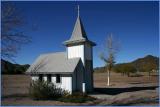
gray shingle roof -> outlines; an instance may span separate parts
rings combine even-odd
[[[70,73],[74,72],[75,69],[77,65],[80,60],[80,58],[77,58],[67,59],[66,53],[64,52],[58,52],[56,53],[44,54],[39,56],[36,60],[26,72],[26,73],[31,74],[45,74],[49,73],[47,74],[63,73]]]
[[[70,39],[70,41],[78,40],[85,39],[87,40],[88,39],[86,35],[86,32],[85,31],[81,20],[80,17],[77,17],[77,19],[73,30],[72,35]]]
[[[64,44],[66,45],[71,44],[85,42],[91,43],[91,45],[95,45],[95,43],[88,40],[87,36],[85,31],[81,20],[80,17],[77,17],[77,19],[72,33],[71,38],[63,43]]]

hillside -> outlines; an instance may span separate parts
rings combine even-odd
[[[18,64],[14,64],[10,62],[3,59],[1,59],[1,68],[2,74],[24,74],[24,73],[30,65],[28,64],[22,65]]]
[[[157,70],[159,66],[159,58],[151,55],[148,55],[142,58],[139,58],[131,62],[125,63],[116,64],[115,67],[120,65],[123,66],[127,64],[131,65],[141,72],[147,72],[153,69]],[[22,65],[18,64],[14,64],[10,62],[3,59],[1,59],[1,66],[2,74],[23,74],[27,69],[30,65],[28,64]],[[104,72],[104,70],[105,72],[104,67],[98,67],[93,69],[95,70],[93,71],[100,72]]]
[[[141,71],[148,71],[153,69],[157,70],[159,66],[159,58],[151,55],[147,55],[146,57],[142,58],[140,58],[132,62],[131,62],[135,67]]]
[[[127,65],[131,65],[132,66],[136,69],[141,72],[147,72],[153,69],[156,70],[158,69],[159,65],[159,58],[151,55],[148,55],[142,58],[139,58],[131,62],[125,63],[120,63],[115,65],[115,67],[121,67],[119,66],[124,67]],[[94,71],[99,72],[104,72],[104,70],[105,72],[104,67],[98,67],[94,69]]]

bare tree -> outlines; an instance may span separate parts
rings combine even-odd
[[[42,59],[40,60],[36,63],[31,66],[29,70],[29,71],[33,73],[38,73],[36,72],[40,70],[47,64],[46,59]]]
[[[49,60],[44,59],[46,58],[42,58],[40,59],[30,66],[26,72],[24,73],[27,74],[40,74],[41,75],[41,73],[45,72],[43,71],[48,61]],[[41,76],[39,76],[39,79],[37,80],[41,80],[39,81],[43,80]],[[35,81],[33,81],[32,80],[30,85],[33,84],[31,83]],[[40,79],[40,77],[41,77],[41,78]]]
[[[32,40],[29,37],[24,35],[22,31],[20,31],[20,29],[24,24],[24,19],[18,10],[15,6],[15,5],[9,2],[2,2],[1,15],[1,22],[2,26],[1,24],[2,29],[1,30],[1,56],[4,58],[12,59],[17,54],[18,50],[20,50],[21,45],[25,44],[30,42]]]
[[[105,48],[106,52],[104,52],[100,54],[100,58],[105,62],[105,70],[107,70],[107,84],[109,87],[110,83],[110,72],[111,72],[113,67],[115,63],[115,56],[118,51],[119,51],[119,47],[117,43],[119,42],[113,40],[112,34],[110,34],[107,38]]]

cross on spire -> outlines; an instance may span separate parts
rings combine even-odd
[[[76,10],[77,8],[77,16],[78,16],[73,30],[72,33],[72,34],[69,40],[65,41],[64,44],[65,45],[67,46],[70,45],[74,44],[79,43],[87,42],[93,46],[97,45],[93,42],[89,40],[88,39],[85,31],[81,20],[80,17],[79,5],[78,4]]]
[[[78,18],[79,16],[79,4],[77,7],[78,13]]]

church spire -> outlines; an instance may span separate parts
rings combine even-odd
[[[79,40],[77,41],[82,40],[88,40],[87,36],[82,23],[80,16],[80,12],[79,5],[77,5],[77,18],[74,28],[72,32],[72,34],[69,40],[70,41],[76,41]]]
[[[80,17],[79,5],[77,5],[77,18],[74,28],[72,32],[72,34],[69,40],[65,41],[64,43],[65,45],[78,43],[83,42],[90,41],[88,39],[85,31]],[[93,41],[92,44],[94,45]]]
[[[79,5],[77,5],[78,16],[79,18],[79,11],[80,13],[79,9]]]

